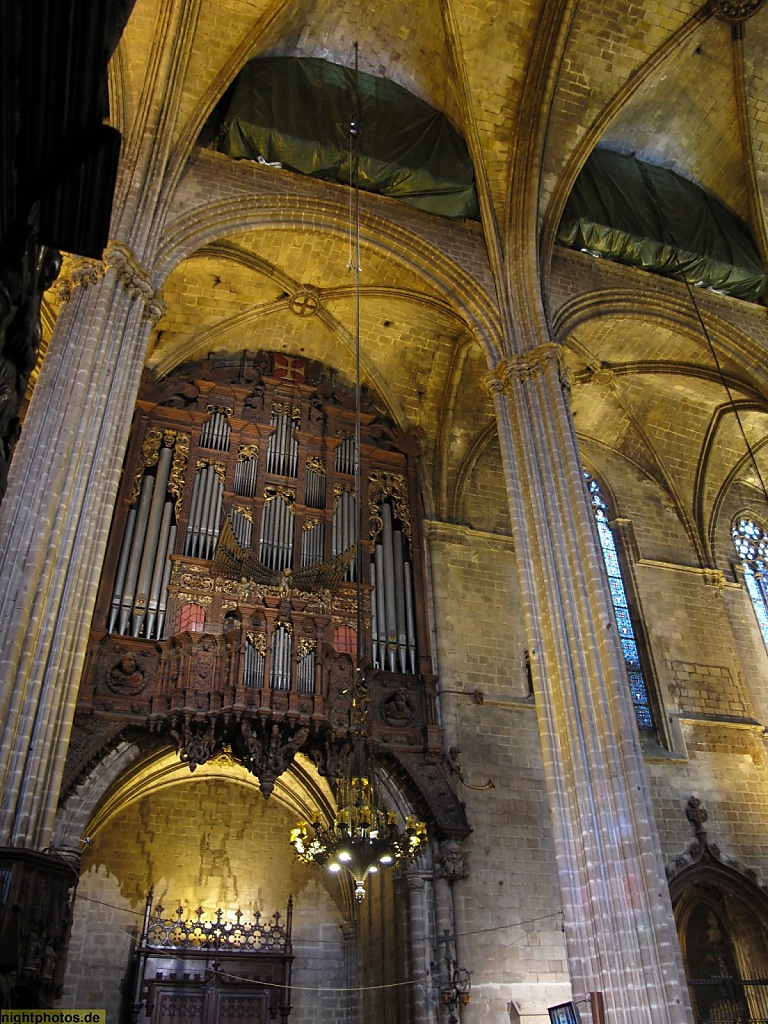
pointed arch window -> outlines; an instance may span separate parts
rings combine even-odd
[[[641,664],[636,632],[628,604],[625,585],[615,541],[606,513],[607,506],[597,481],[589,474],[585,473],[606,569],[621,644],[629,679],[632,701],[638,726],[643,732],[653,733],[655,728],[644,671]]]
[[[733,541],[740,559],[744,575],[744,582],[749,593],[764,642],[768,649],[768,533],[751,519],[740,518],[732,528]]]

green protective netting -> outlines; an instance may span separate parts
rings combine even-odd
[[[558,244],[577,249],[723,293],[757,303],[768,282],[755,246],[745,225],[721,203],[692,182],[671,171],[609,150],[596,148],[586,162],[569,197],[557,233]]]
[[[280,57],[251,60],[238,74],[218,149],[234,158],[278,162],[285,168],[308,175],[349,184],[351,162],[350,125],[355,107],[356,83],[359,108],[359,188],[397,198],[421,210],[453,218],[479,218],[479,212],[472,166],[465,143],[444,115],[391,81],[361,73],[356,78],[355,71],[315,58]]]

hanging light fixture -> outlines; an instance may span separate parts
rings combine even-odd
[[[385,810],[379,801],[377,765],[366,744],[363,735],[359,732],[354,737],[354,746],[347,769],[338,781],[337,800],[339,807],[331,824],[324,822],[319,814],[313,822],[300,821],[292,831],[290,841],[301,861],[325,867],[333,873],[346,871],[354,881],[356,900],[361,901],[365,896],[366,878],[380,869],[412,860],[426,841],[426,825],[412,817],[406,817],[405,829],[401,829],[398,812]]]
[[[363,669],[362,598],[362,499],[360,460],[361,438],[360,283],[359,144],[358,48],[355,43],[355,74],[354,111],[350,127],[350,268],[354,273],[355,317],[355,457],[354,467],[356,506],[355,526],[357,655],[351,709],[350,735],[352,746],[343,771],[337,782],[337,810],[332,824],[324,821],[319,812],[311,822],[299,821],[290,834],[290,842],[301,862],[324,867],[334,873],[347,872],[354,880],[356,900],[365,898],[365,880],[380,869],[413,860],[427,840],[426,824],[408,815],[402,830],[398,812],[386,810],[381,804],[378,767],[375,756],[366,740],[368,685]]]

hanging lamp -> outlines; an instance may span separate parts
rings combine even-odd
[[[356,506],[355,526],[357,655],[351,709],[350,735],[352,747],[344,769],[337,781],[337,811],[332,822],[324,821],[318,810],[312,821],[299,821],[290,834],[290,841],[300,861],[325,868],[333,873],[346,872],[353,878],[356,901],[364,900],[366,878],[381,868],[392,867],[414,859],[427,840],[426,823],[408,815],[402,829],[398,812],[387,810],[381,805],[379,771],[375,755],[367,741],[368,685],[363,668],[362,613],[362,499],[360,460],[361,438],[360,272],[359,159],[358,48],[355,43],[355,78],[354,111],[350,126],[351,201],[350,206],[350,269],[354,274],[355,316],[355,458],[354,467]]]

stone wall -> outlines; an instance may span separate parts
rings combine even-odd
[[[133,945],[140,931],[146,893],[153,886],[155,906],[160,902],[170,917],[180,903],[189,912],[200,906],[209,914],[221,907],[230,918],[239,907],[247,918],[257,910],[268,917],[278,910],[284,916],[289,895],[294,897],[293,1019],[332,1023],[338,1019],[344,981],[339,881],[319,873],[296,862],[287,840],[296,816],[279,803],[266,801],[252,788],[221,779],[190,776],[188,782],[158,789],[120,808],[96,834],[83,858],[81,883],[78,890],[66,987],[60,1005],[106,1007],[109,1021],[118,1021],[121,988],[132,999],[130,972]]]
[[[459,746],[464,786],[458,786],[474,831],[467,841],[469,876],[453,883],[459,963],[472,972],[471,1002],[462,1019],[472,1022],[506,1020],[510,1003],[515,1003],[524,1022],[533,1020],[549,1006],[569,999],[569,976],[561,927],[562,919],[535,709],[529,696],[525,661],[525,640],[511,540],[458,527],[433,524],[429,529],[443,722],[450,744]]]

